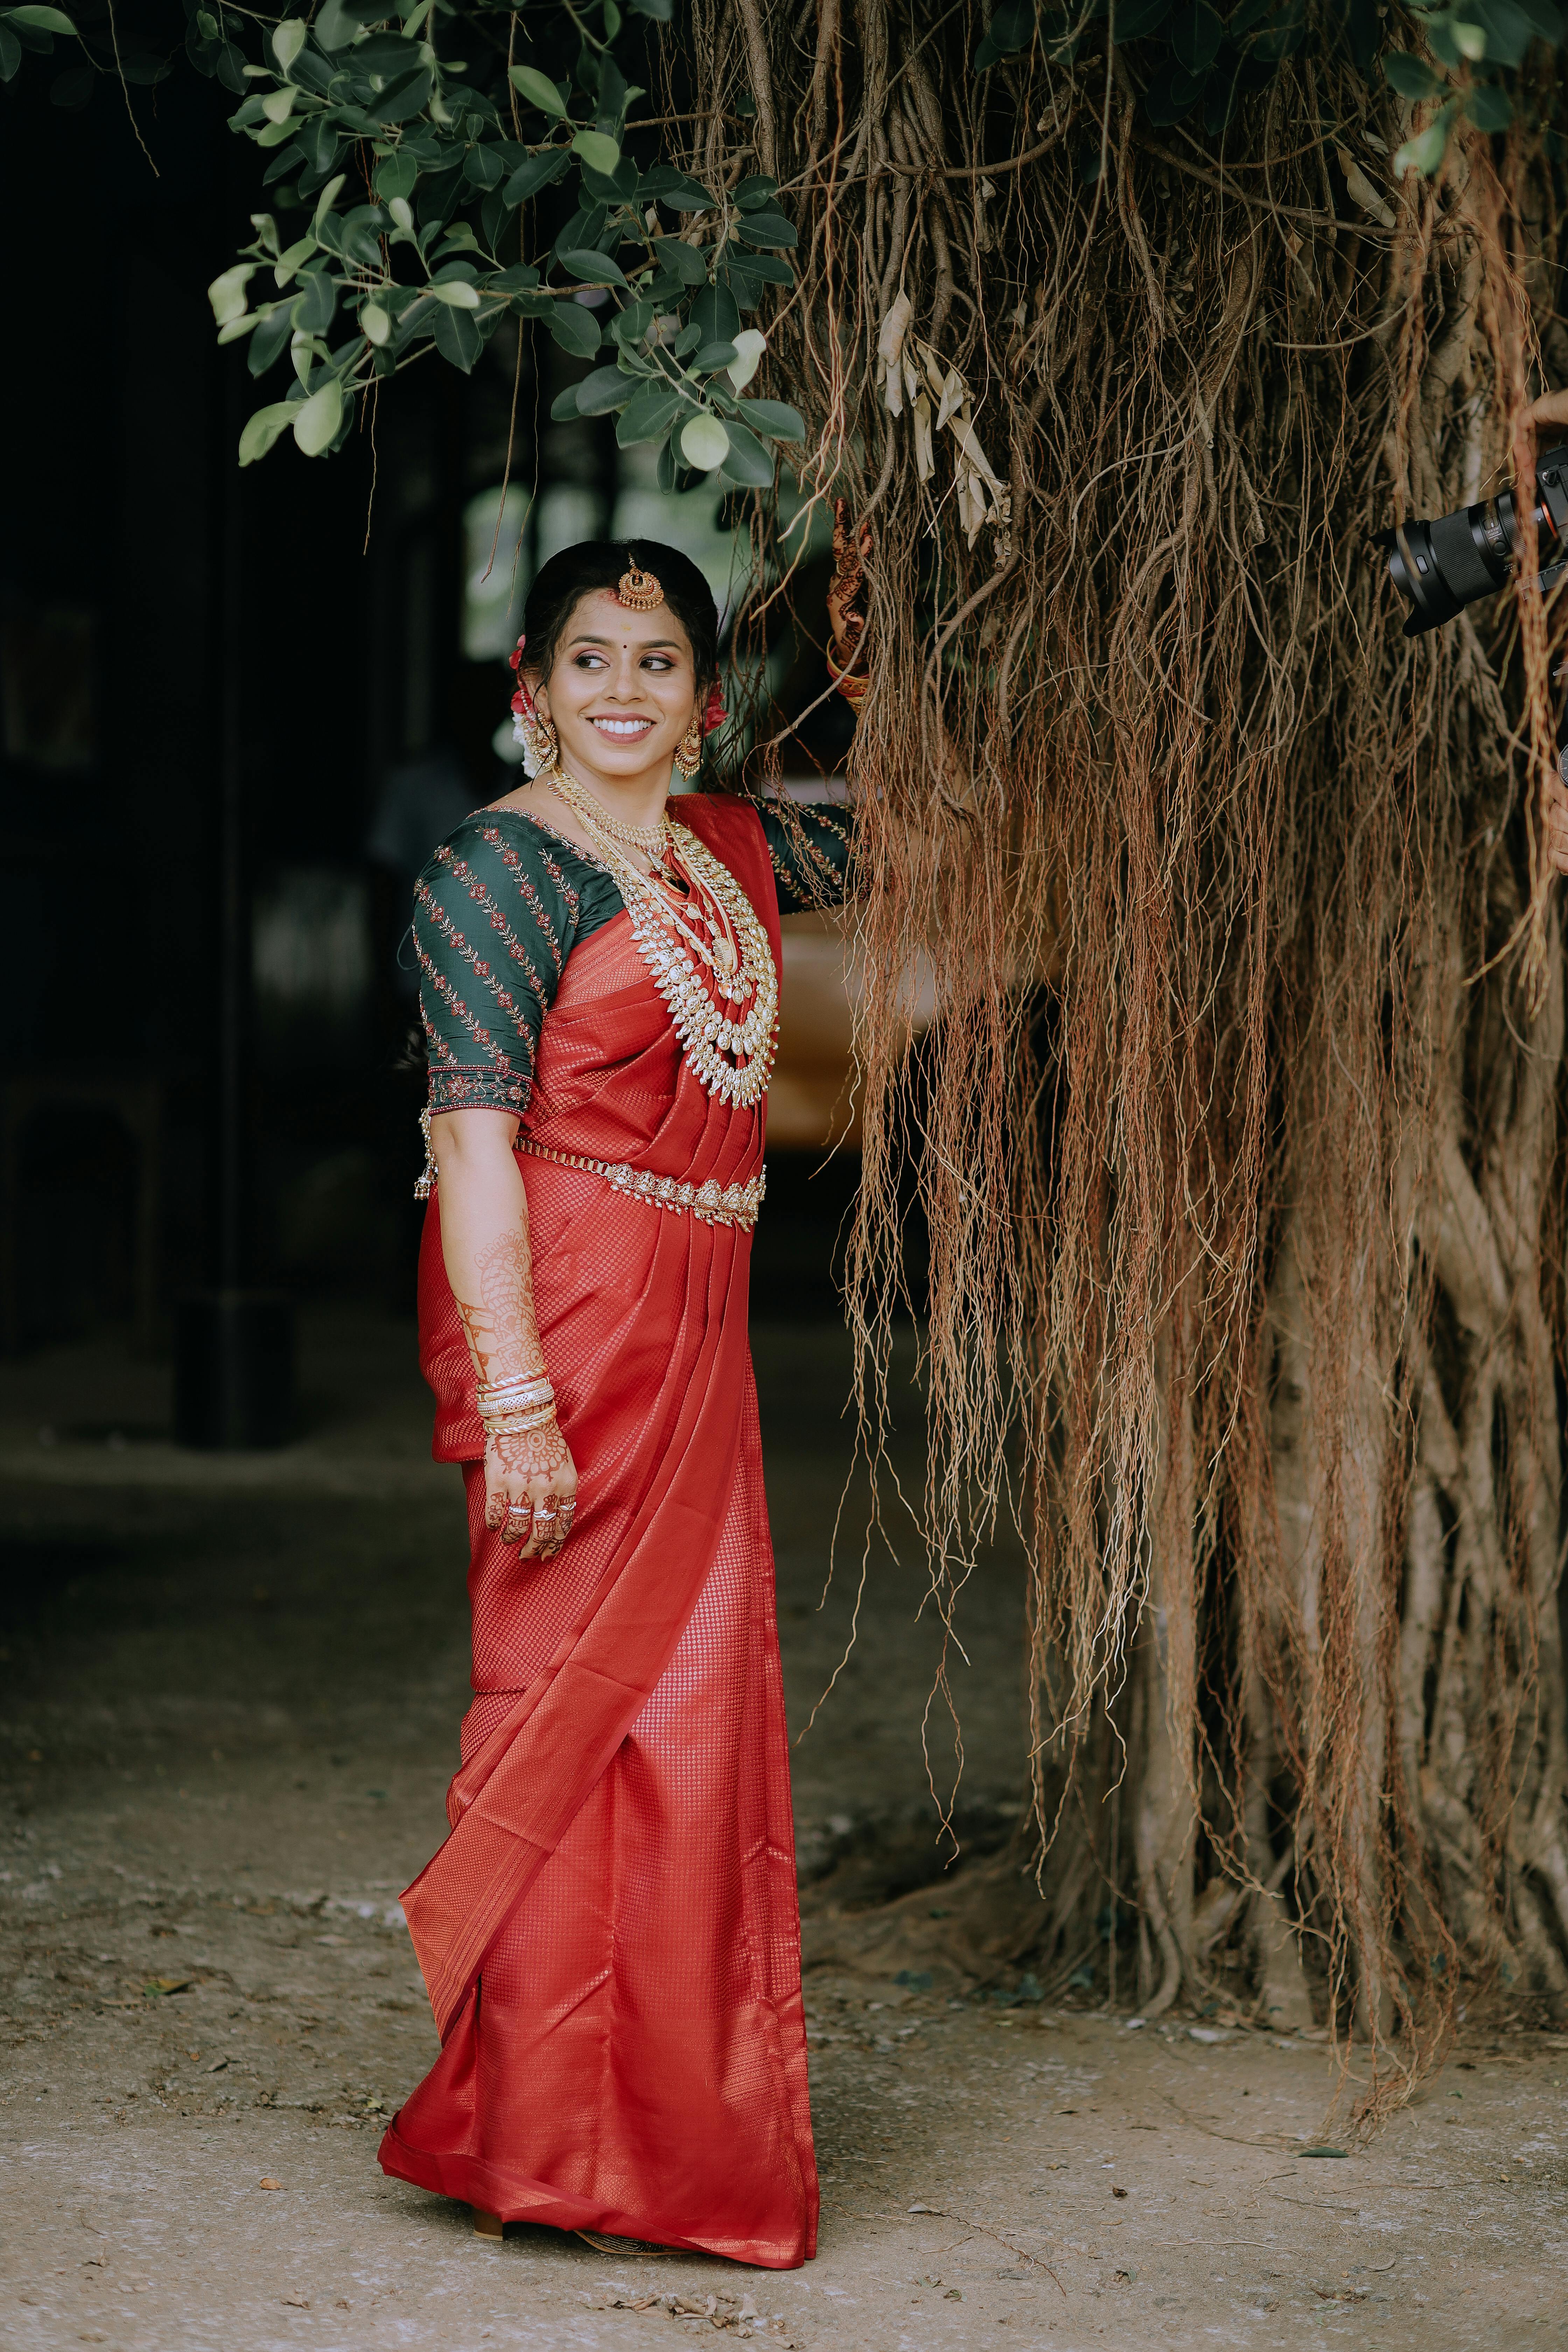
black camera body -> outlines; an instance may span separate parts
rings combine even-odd
[[[1503,490],[1497,497],[1430,521],[1410,520],[1384,536],[1390,577],[1412,607],[1403,633],[1411,637],[1447,623],[1470,604],[1497,593],[1512,579],[1519,544],[1519,517],[1514,492]],[[1555,447],[1540,453],[1535,468],[1535,521],[1540,550],[1568,549],[1568,448]],[[1542,568],[1538,583],[1545,590],[1568,572],[1568,553]]]

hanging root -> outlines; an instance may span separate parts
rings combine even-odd
[[[1025,1526],[1032,1559],[1036,1950],[1052,1968],[1083,1948],[1103,1906],[1134,1923],[1148,2007],[1211,1988],[1270,2023],[1321,2019],[1371,2043],[1373,2113],[1442,2051],[1462,1978],[1518,1999],[1563,1990],[1568,1936],[1555,1376],[1563,1333],[1562,961],[1535,817],[1555,618],[1534,595],[1409,641],[1374,542],[1390,520],[1475,498],[1507,462],[1555,282],[1558,176],[1522,132],[1500,150],[1466,131],[1436,185],[1388,173],[1408,121],[1339,54],[1288,63],[1215,142],[1152,131],[1121,60],[1086,45],[1071,66],[1032,55],[973,74],[981,7],[817,0],[799,16],[700,0],[698,168],[776,171],[800,229],[800,281],[769,331],[774,383],[812,420],[802,479],[869,520],[873,683],[854,748],[862,820],[864,1178],[847,1271],[867,1429],[881,1430],[910,1171],[931,1242],[922,1369],[931,1435],[923,1520],[936,1602],[950,1618],[1001,1514]],[[933,974],[940,1017],[915,1057],[907,974],[916,948]]]

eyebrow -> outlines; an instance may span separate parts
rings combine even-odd
[[[608,647],[616,642],[608,637],[591,634],[584,634],[574,637],[568,643],[573,646],[594,646]],[[644,641],[641,650],[680,650],[680,641],[667,639]]]

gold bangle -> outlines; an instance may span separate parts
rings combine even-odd
[[[524,1434],[547,1426],[557,1419],[553,1402],[530,1411],[518,1411],[479,1415],[482,1424],[488,1433],[494,1436]]]
[[[859,703],[868,692],[870,682],[869,676],[838,666],[829,649],[825,656],[830,679],[841,697],[852,704]]]
[[[547,1376],[532,1376],[523,1379],[489,1384],[478,1383],[476,1393],[479,1412],[500,1412],[553,1400],[554,1391]]]

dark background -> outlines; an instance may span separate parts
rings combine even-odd
[[[224,660],[238,663],[244,863],[254,938],[246,1105],[250,1187],[242,1279],[314,1299],[340,1296],[411,1307],[419,1078],[399,1068],[415,1003],[397,965],[411,876],[367,851],[388,775],[430,753],[459,757],[477,803],[508,787],[488,739],[508,712],[504,597],[486,659],[464,652],[476,499],[500,488],[516,390],[511,480],[532,503],[520,556],[523,580],[545,537],[626,529],[642,454],[616,450],[612,422],[550,425],[549,401],[583,367],[532,328],[498,333],[468,379],[429,358],[383,389],[375,418],[333,459],[305,460],[289,441],[242,474],[233,455],[245,415],[283,392],[284,368],[254,383],[239,345],[218,351],[205,289],[247,238],[264,158],[226,129],[231,97],[176,59],[169,79],[129,93],[151,163],[113,81],[100,76],[85,108],[51,103],[66,46],[29,58],[0,99],[0,187],[16,249],[35,254],[25,303],[12,313],[3,392],[7,475],[0,562],[1,840],[7,910],[8,1036],[0,1088],[0,1343],[12,1352],[131,1322],[143,1349],[166,1346],[171,1300],[216,1276],[215,1187]],[[763,1311],[830,1307],[832,1241],[854,1185],[852,1157],[819,1177],[774,1155],[754,1287]],[[807,646],[784,645],[773,664],[782,700],[810,700],[822,682]],[[835,766],[844,745],[828,732],[794,767]],[[709,538],[729,517],[714,493],[699,517]],[[498,572],[510,566],[516,530],[498,548]]]

